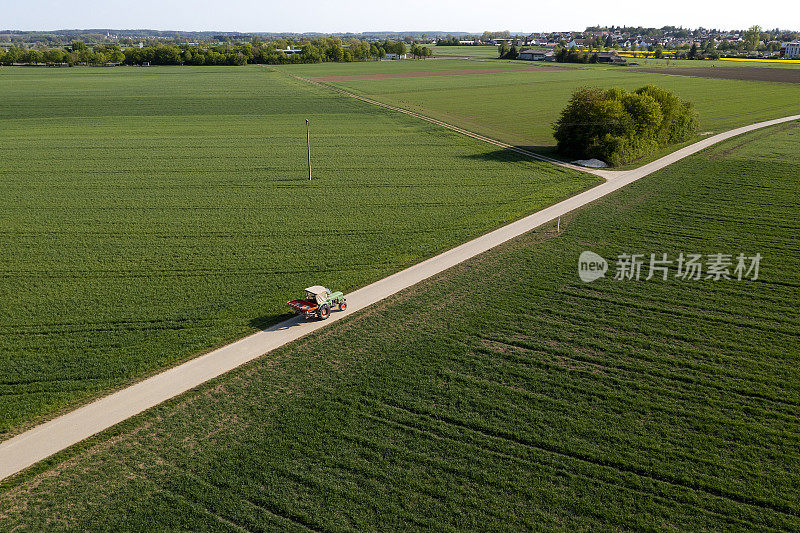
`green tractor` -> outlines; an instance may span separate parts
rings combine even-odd
[[[300,299],[292,300],[286,303],[293,311],[297,315],[302,315],[308,318],[316,317],[321,320],[327,319],[330,315],[331,310],[333,306],[338,306],[338,309],[342,311],[346,310],[347,306],[343,293],[339,291],[333,292],[322,286],[313,286],[305,289],[305,299]]]

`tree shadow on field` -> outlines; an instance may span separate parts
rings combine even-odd
[[[535,161],[538,159],[510,149],[502,148],[498,149],[480,153],[462,156],[469,159],[498,162],[516,162]],[[557,152],[554,146],[516,146],[513,148],[518,148],[534,154],[558,160],[563,161],[563,156]]]

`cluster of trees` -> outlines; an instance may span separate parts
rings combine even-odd
[[[653,153],[661,146],[686,141],[696,134],[698,126],[697,116],[691,104],[681,100],[671,92],[652,85],[648,85],[631,92],[619,88],[603,89],[595,87],[588,87],[576,90],[554,126],[554,134],[559,152],[569,157],[582,158],[597,158],[613,166],[621,165]]]
[[[413,57],[417,58],[421,58],[430,57],[432,54],[432,49],[429,47],[416,44],[412,44],[410,51]]]
[[[722,51],[728,51],[732,50],[739,51],[776,51],[780,49],[780,42],[792,41],[796,41],[800,39],[800,35],[796,32],[785,32],[777,29],[766,31],[756,24],[744,32],[742,36],[743,40],[735,42],[724,40],[716,47]]]
[[[472,45],[489,43],[492,39],[512,39],[512,34],[506,30],[504,31],[484,31],[482,35],[478,36],[463,35],[460,37],[449,35],[445,37],[440,37],[437,41],[437,45],[442,46],[472,46]],[[475,42],[462,44],[462,40]]]
[[[510,46],[504,42],[498,48],[498,57],[501,59],[517,59],[518,55],[518,51],[515,45]]]
[[[464,37],[459,37],[448,35],[443,38],[439,38],[436,43],[439,46],[461,46],[461,40],[471,40]],[[467,46],[471,46],[473,44],[467,44]]]
[[[297,43],[291,41],[261,42],[256,38],[250,43],[207,46],[187,44],[160,44],[129,47],[123,50],[114,45],[100,45],[90,48],[80,41],[73,42],[69,47],[43,50],[27,50],[15,46],[4,52],[0,49],[0,64],[26,63],[31,64],[51,63],[56,64],[85,64],[104,65],[109,63],[165,65],[231,65],[338,62],[360,61],[384,58],[388,53],[405,54],[409,51],[404,41],[387,41],[374,43],[353,39],[344,42],[337,38],[321,38]],[[432,55],[430,48],[413,44],[410,51],[413,55],[420,58]],[[288,48],[301,50],[301,52],[288,54],[282,51]]]
[[[570,63],[598,63],[598,57],[597,53],[581,50],[574,48],[566,49],[568,48],[559,48],[555,54],[556,61]]]
[[[402,41],[394,41],[386,40],[381,44],[375,44],[375,51],[377,51],[378,55],[373,53],[372,56],[379,57],[385,57],[386,54],[393,53],[400,55],[406,54],[408,50],[406,43]]]
[[[503,31],[484,31],[480,38],[481,42],[488,42],[494,39],[512,39],[511,33],[507,30]]]
[[[719,59],[720,55],[717,51],[713,43],[709,41],[710,42],[702,43],[699,48],[694,42],[688,52],[680,53],[676,55],[677,58],[694,59]]]

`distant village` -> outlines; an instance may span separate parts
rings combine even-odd
[[[655,51],[659,49],[675,51],[697,49],[698,59],[702,54],[714,58],[723,55],[745,55],[755,57],[776,57],[795,58],[800,57],[800,32],[779,29],[764,30],[756,25],[746,30],[689,29],[672,27],[654,28],[589,28],[581,32],[574,31],[533,33],[526,35],[512,35],[507,32],[486,32],[482,35],[457,38],[451,36],[429,40],[432,45],[471,46],[491,45],[523,48],[527,47],[554,50],[558,48],[596,50]]]

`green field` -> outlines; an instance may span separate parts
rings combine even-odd
[[[394,73],[438,71],[469,70],[517,69],[524,70],[535,68],[538,64],[525,61],[500,60],[457,59],[435,59],[392,61],[371,61],[348,63],[333,63],[284,65],[271,67],[280,70],[286,70],[292,74],[312,77],[348,75],[377,75]]]
[[[431,46],[434,55],[445,56],[458,56],[484,58],[497,58],[499,47],[491,45],[493,46]]]
[[[356,75],[375,75],[410,72],[441,71],[513,69],[528,70],[542,66],[541,62],[523,61],[450,58],[446,59],[435,59],[392,61],[372,61],[345,63],[334,63],[282,65],[270,67],[277,70],[289,72],[294,75],[314,77],[325,76]]]
[[[53,413],[256,330],[285,316],[285,303],[313,283],[350,291],[597,183],[595,178],[514,157],[474,140],[412,118],[356,101],[257,66],[239,68],[0,68],[0,247],[0,439]],[[315,180],[306,180],[305,117],[311,120]]]
[[[506,142],[544,152],[552,152],[555,142],[552,136],[552,125],[576,88],[588,85],[606,87],[619,86],[629,90],[651,83],[669,90],[694,103],[700,118],[700,132],[718,132],[763,120],[800,113],[800,85],[795,84],[681,77],[638,72],[634,69],[615,67],[572,68],[568,65],[559,65],[564,69],[550,70],[532,62],[441,61],[438,68],[443,69],[499,68],[520,64],[527,71],[446,76],[336,81],[332,83],[362,95],[412,110]],[[369,64],[340,65],[335,75],[366,74],[373,72]],[[313,67],[308,66],[281,67],[297,75],[313,76]],[[403,67],[408,68],[422,62],[414,62]]]
[[[800,394],[800,322],[797,315],[800,234],[798,196],[800,124],[793,123],[738,137],[647,177],[562,221],[562,235],[549,225],[479,257],[132,420],[8,486],[0,499],[0,517],[9,530],[24,524],[35,530],[67,526],[77,529],[303,530],[516,529],[555,530],[797,530],[800,526],[800,464],[797,453]],[[758,281],[602,280],[586,285],[577,278],[577,256],[587,248],[611,260],[621,253],[763,254]]]

